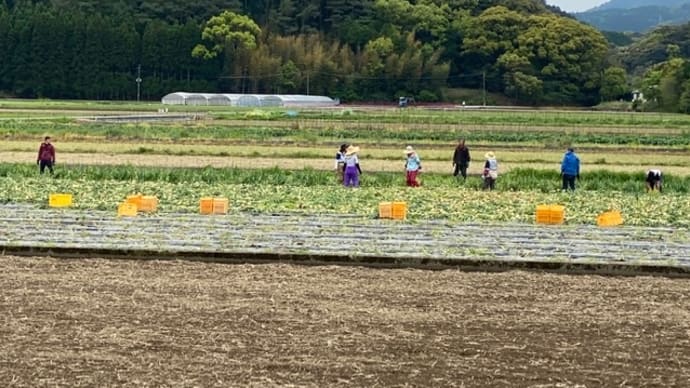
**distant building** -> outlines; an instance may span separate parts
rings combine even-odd
[[[640,102],[644,102],[646,101],[643,94],[640,90],[636,90],[632,91],[632,101],[634,102],[638,101]]]

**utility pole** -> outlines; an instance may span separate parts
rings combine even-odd
[[[486,71],[483,71],[482,76],[482,81],[483,99],[483,106],[486,106]]]
[[[138,67],[138,71],[136,80],[135,80],[137,84],[137,102],[140,102],[140,88],[142,80],[141,77],[141,66],[139,63]]]
[[[307,95],[310,95],[310,73],[311,72],[307,71]]]

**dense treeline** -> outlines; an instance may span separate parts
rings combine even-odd
[[[193,58],[189,54],[201,35],[201,28],[197,23],[171,24],[156,20],[140,25],[127,18],[97,14],[87,14],[80,11],[56,9],[45,5],[15,5],[11,11],[6,8],[0,11],[0,91],[21,97],[36,97],[94,99],[135,99],[137,70],[140,63],[144,80],[142,84],[142,98],[158,98],[169,90],[182,89],[214,90],[220,69],[219,64]]]
[[[108,99],[135,99],[137,70],[141,66],[143,99],[155,99],[174,90],[241,92],[266,92],[326,94],[346,100],[389,100],[398,95],[413,95],[419,100],[442,100],[445,87],[482,88],[507,95],[519,104],[596,104],[616,91],[602,90],[608,46],[600,32],[563,15],[540,0],[200,0],[123,0],[107,2],[91,0],[4,0],[0,13],[0,92],[21,97]],[[231,26],[230,31],[245,31],[241,38],[224,39],[219,33],[224,22]]]

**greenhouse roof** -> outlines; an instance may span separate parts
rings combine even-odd
[[[203,93],[175,92],[167,95],[162,98],[162,103],[170,105],[216,105],[249,106],[255,107],[266,106],[331,106],[338,105],[338,101],[334,100],[327,96],[309,95],[264,94],[223,94]]]

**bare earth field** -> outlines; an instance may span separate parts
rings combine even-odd
[[[322,386],[615,387],[685,387],[690,379],[690,282],[686,279],[641,277],[623,278],[519,272],[492,273],[448,271],[382,270],[353,267],[304,267],[285,265],[221,265],[181,262],[36,259],[0,256],[0,385],[7,387],[61,386]]]

